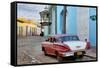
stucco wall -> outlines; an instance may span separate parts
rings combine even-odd
[[[85,39],[89,40],[89,8],[83,7],[77,7],[77,17],[76,15],[77,19],[77,33],[80,39],[80,40],[84,41]]]
[[[56,10],[54,5],[51,10],[52,14],[51,13],[52,17],[51,23],[52,21],[51,28],[51,34],[54,35],[55,35],[55,30],[56,20],[55,22],[56,18],[55,12]]]
[[[57,6],[57,34],[61,34],[63,32],[61,31],[62,29],[61,30],[62,26],[60,25],[62,25],[61,21],[61,17],[60,14],[63,8],[63,6]]]
[[[76,26],[77,28],[76,23],[76,18],[77,16],[76,9],[77,11],[76,7],[70,6],[68,6],[67,9],[67,21],[66,19],[67,27],[67,32],[66,30],[67,34],[76,34],[77,32]]]
[[[96,21],[94,21],[89,18],[89,39],[92,46],[95,46],[96,44]],[[96,15],[96,8],[90,8],[89,11],[89,17],[92,15]]]
[[[48,36],[48,26],[44,26],[44,36]]]

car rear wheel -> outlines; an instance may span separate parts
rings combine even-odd
[[[44,55],[47,56],[48,54],[46,52],[45,48],[42,48],[42,51],[44,51]]]

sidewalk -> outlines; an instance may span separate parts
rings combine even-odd
[[[97,48],[94,47],[90,48],[90,49],[86,51],[86,55],[91,56],[96,58],[96,49]]]

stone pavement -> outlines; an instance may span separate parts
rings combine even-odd
[[[59,61],[54,57],[50,56],[45,56],[41,49],[41,41],[42,43],[45,39],[43,37],[37,36],[32,36],[28,37],[18,38],[17,43],[18,44],[17,47],[17,59],[18,57],[17,62],[19,64],[33,64],[48,63],[55,63]],[[91,57],[96,57],[96,49],[94,48],[92,48],[86,51],[88,53],[85,55],[93,56]],[[84,57],[83,59],[78,59],[78,61],[95,60],[96,59],[92,59],[88,57]]]
[[[86,55],[93,57],[97,58],[96,57],[96,49],[97,48],[94,47],[90,48],[90,49],[86,51]]]

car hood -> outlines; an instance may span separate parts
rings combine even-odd
[[[68,41],[66,42],[62,42],[65,44],[68,46],[70,46],[68,47],[72,50],[82,50],[86,48],[86,42],[80,41]]]

